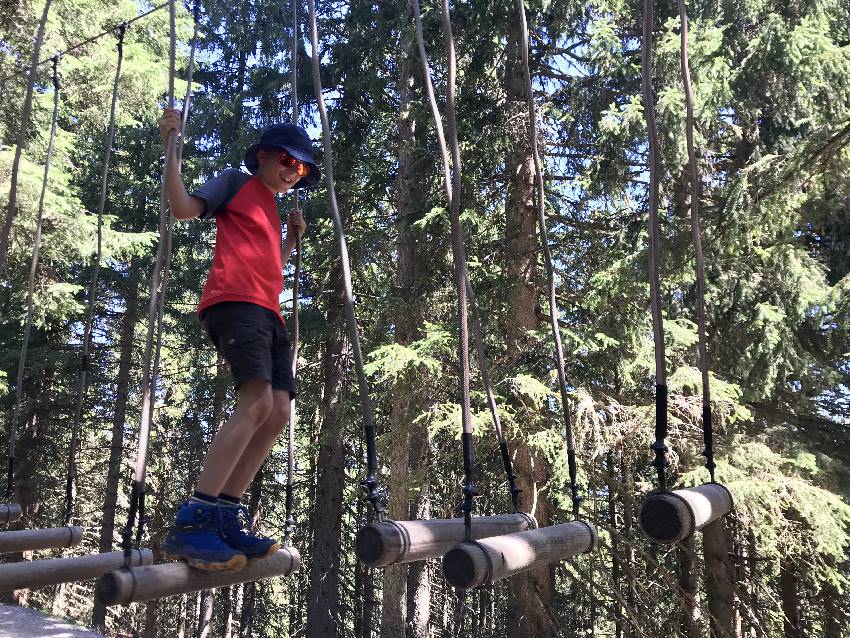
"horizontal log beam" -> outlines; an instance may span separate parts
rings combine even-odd
[[[300,568],[301,558],[297,548],[283,548],[268,557],[249,561],[242,571],[235,573],[211,572],[194,569],[183,563],[167,563],[131,569],[119,569],[105,574],[97,581],[96,596],[105,605],[125,604],[169,597],[209,589],[222,587],[279,576],[287,576]]]
[[[84,528],[76,526],[53,528],[17,530],[11,531],[0,531],[0,553],[9,553],[44,549],[67,548],[78,545],[82,540]]]
[[[592,551],[597,543],[597,533],[593,526],[583,521],[574,521],[569,523],[555,525],[539,529],[483,539],[471,542],[461,542],[446,553],[442,561],[443,571],[447,581],[453,586],[460,589],[479,587],[517,574],[546,566],[559,561]]]
[[[22,510],[20,504],[0,504],[0,524],[6,525],[7,524],[18,521],[22,516]]]
[[[681,541],[731,511],[733,504],[732,495],[726,487],[717,483],[708,483],[700,486],[667,492],[652,493],[644,502],[640,514],[640,525],[646,535],[653,541],[664,544],[672,544]]]
[[[112,570],[121,568],[125,563],[124,553],[119,551],[110,553],[11,563],[0,565],[0,592],[35,588],[56,585],[68,582],[80,582],[97,578]],[[131,561],[134,566],[149,565],[153,562],[152,552],[146,549],[132,551]]]
[[[463,518],[443,519],[406,521],[387,521],[369,524],[358,531],[355,543],[356,554],[363,563],[372,567],[384,567],[392,564],[405,563],[441,557],[448,549],[467,538]],[[473,517],[471,526],[472,538],[476,539],[536,529],[537,525],[533,517],[524,513],[508,515]]]

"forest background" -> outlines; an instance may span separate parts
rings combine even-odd
[[[161,636],[702,636],[710,632],[700,539],[672,550],[649,544],[639,532],[635,509],[653,486],[651,460],[654,372],[647,267],[647,147],[640,87],[641,5],[634,0],[528,1],[534,83],[545,154],[546,200],[577,442],[583,514],[599,528],[600,544],[592,555],[461,595],[445,585],[437,563],[378,571],[364,569],[353,556],[353,533],[370,517],[359,483],[365,473],[359,402],[342,310],[341,271],[322,184],[301,202],[308,222],[301,287],[295,542],[305,560],[301,572],[288,577],[114,610],[94,606],[91,582],[14,594],[14,600],[126,635]],[[848,379],[850,372],[850,5],[839,0],[696,0],[688,5],[707,276],[708,339],[716,422],[717,476],[736,496],[727,526],[733,545],[737,636],[847,636],[850,617],[850,471]],[[381,473],[393,517],[455,515],[462,477],[449,226],[436,143],[407,3],[347,0],[318,6],[322,74],[333,132],[336,184],[352,255],[357,306],[378,424]],[[564,448],[533,202],[533,176],[516,7],[506,0],[463,0],[451,6],[459,58],[458,117],[464,180],[462,202],[472,282],[481,308],[486,348],[526,508],[543,524],[571,519]],[[139,424],[141,370],[151,269],[156,251],[161,148],[155,122],[164,104],[168,62],[168,13],[162,9],[127,29],[106,210],[105,240],[81,443],[74,456],[74,520],[89,529],[77,553],[112,550],[124,519]],[[99,183],[116,56],[115,37],[106,36],[62,58],[58,136],[46,195],[43,244],[36,278],[34,326],[25,373],[15,487],[27,527],[61,524],[87,295],[95,253]],[[290,3],[210,0],[201,4],[201,38],[183,168],[188,184],[199,184],[227,166],[236,166],[262,126],[290,119]],[[226,369],[197,324],[194,311],[214,247],[214,223],[176,223],[148,479],[150,542],[155,548],[194,481],[211,435],[234,406]],[[703,483],[694,281],[676,4],[666,0],[655,3],[655,78],[662,156],[662,271],[670,391],[672,483]],[[8,437],[26,307],[27,280],[53,97],[48,64],[40,66],[6,268],[0,277],[0,437]],[[47,17],[44,58],[150,8],[128,1],[56,0]],[[510,504],[479,380],[474,373],[478,512],[504,513]],[[27,67],[44,3],[5,2],[0,17],[0,78]],[[283,534],[286,449],[283,439],[250,491],[250,506],[265,530]],[[26,87],[26,72],[4,82],[0,104],[0,202],[6,210],[10,171]],[[319,135],[305,7],[301,6],[298,62],[302,125]],[[444,105],[446,64],[437,3],[427,2],[422,17],[439,100]],[[181,77],[185,78],[192,15],[183,7],[179,21]]]

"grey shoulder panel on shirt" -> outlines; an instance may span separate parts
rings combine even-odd
[[[227,204],[236,194],[253,176],[233,167],[224,170],[191,193],[191,196],[203,200],[206,205],[204,213],[199,218],[206,219],[216,216],[224,210]]]

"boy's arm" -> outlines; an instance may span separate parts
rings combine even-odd
[[[205,202],[189,195],[183,182],[181,172],[181,167],[176,157],[176,145],[175,143],[170,160],[165,182],[166,196],[168,200],[173,217],[179,220],[195,218],[204,214],[206,206]],[[159,126],[162,136],[164,149],[168,153],[168,141],[169,135],[172,131],[176,135],[180,127],[180,113],[175,109],[165,109],[163,115],[159,121]]]
[[[282,253],[282,268],[284,269],[288,266],[289,259],[296,246],[296,232],[298,237],[302,236],[306,228],[306,223],[300,210],[292,210],[287,217],[286,230],[286,234]]]

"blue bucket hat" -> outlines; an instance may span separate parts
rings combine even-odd
[[[320,178],[320,172],[314,161],[312,147],[312,141],[304,129],[292,124],[277,124],[267,128],[262,132],[259,143],[252,145],[245,153],[244,162],[250,174],[256,174],[258,167],[257,152],[262,149],[283,149],[295,158],[309,165],[309,173],[296,183],[292,188],[296,189],[314,187]]]

